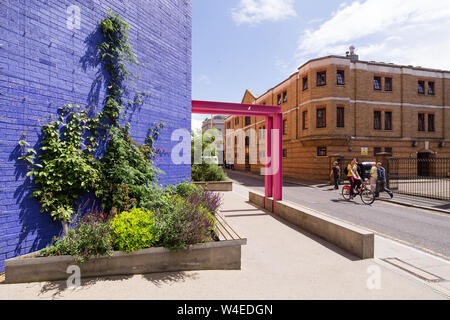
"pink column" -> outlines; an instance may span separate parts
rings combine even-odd
[[[277,170],[274,173],[273,182],[273,186],[274,190],[273,193],[274,203],[274,207],[276,201],[281,201],[282,199],[283,167],[282,163],[283,161],[282,155],[283,149],[283,135],[282,131],[283,123],[283,118],[282,113],[279,113],[274,116],[275,119],[274,124],[274,129],[278,131],[277,139],[274,143],[273,157],[273,161],[275,161],[274,166]]]
[[[273,121],[273,117],[267,115],[266,120],[266,153],[265,176],[265,206],[267,209],[267,198],[272,197],[273,195],[273,177],[270,171],[271,165],[273,160],[271,160],[272,154],[272,137]]]

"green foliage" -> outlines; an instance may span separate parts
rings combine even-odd
[[[151,211],[146,211],[139,209],[133,209],[128,212],[123,212],[115,217],[111,222],[111,226],[113,241],[116,248],[121,251],[130,252],[152,247],[158,240],[156,233],[155,223]]]
[[[214,164],[201,163],[203,164],[193,164],[191,168],[191,177],[192,181],[200,182],[219,181],[226,181],[227,177],[221,166]]]
[[[96,190],[96,196],[102,199],[103,208],[107,211],[113,211],[120,212],[135,207],[143,207],[152,191],[152,185],[160,171],[155,168],[152,161],[153,151],[148,145],[140,145],[134,142],[129,135],[128,128],[112,128],[110,141],[104,156],[100,161],[102,176]]]
[[[75,229],[71,229],[63,238],[55,241],[54,245],[48,247],[40,251],[40,256],[51,256],[70,255],[75,257],[77,263],[81,263],[88,261],[91,257],[96,256],[112,255],[113,251],[113,243],[112,243],[110,227],[109,223],[97,222],[81,222]]]
[[[35,156],[37,152],[29,147],[19,159],[27,161],[30,166],[27,176],[32,176],[34,183],[38,185],[38,189],[33,192],[32,196],[36,198],[41,204],[42,211],[49,212],[55,220],[69,221],[74,213],[74,207],[79,196],[84,192],[93,188],[98,181],[99,174],[96,165],[96,160],[92,154],[96,147],[96,143],[92,135],[87,135],[95,125],[98,120],[88,117],[87,110],[82,110],[79,106],[69,105],[61,110],[59,120],[50,123],[42,127],[43,138],[40,150],[39,163],[35,163]],[[23,147],[29,146],[24,140],[18,143]]]
[[[43,139],[40,149],[39,163],[36,161],[37,153],[24,139],[19,142],[23,154],[19,159],[25,161],[29,167],[28,176],[32,176],[37,188],[32,195],[41,203],[42,211],[49,212],[54,219],[68,222],[74,214],[74,206],[81,193],[88,191],[93,192],[102,200],[102,206],[107,210],[123,211],[136,206],[150,207],[155,201],[148,197],[154,190],[152,186],[159,171],[155,169],[152,161],[155,156],[154,143],[165,124],[161,123],[149,130],[145,144],[138,144],[131,139],[129,132],[129,125],[121,126],[118,121],[123,111],[122,105],[123,81],[134,75],[127,71],[127,65],[140,65],[128,43],[128,26],[119,15],[115,15],[108,9],[108,17],[99,23],[105,41],[98,45],[99,54],[110,77],[105,105],[103,110],[95,116],[89,118],[87,110],[83,110],[78,106],[69,105],[61,109],[60,119],[42,127]],[[94,158],[100,140],[106,141],[106,153],[101,159]],[[136,102],[142,104],[142,96],[147,96],[146,92],[138,91]]]
[[[165,191],[167,194],[174,195],[178,195],[184,198],[186,198],[196,192],[202,191],[201,187],[191,183],[187,182],[183,182],[177,185],[173,185],[166,187]]]
[[[167,205],[161,208],[155,212],[155,221],[160,245],[170,249],[183,249],[187,248],[191,245],[209,241],[212,237],[215,225],[214,218],[210,212],[202,205],[190,203],[188,199],[184,199],[178,195],[173,195],[168,198]]]

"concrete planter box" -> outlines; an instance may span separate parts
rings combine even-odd
[[[110,257],[92,258],[88,261],[79,265],[82,278],[122,275],[127,275],[168,272],[203,270],[241,270],[241,246],[246,244],[246,239],[238,240],[211,242],[192,246],[190,249],[173,251],[163,248],[150,248],[128,254],[121,252],[116,252]],[[37,253],[33,253],[18,257],[5,261],[5,283],[20,283],[65,280],[71,275],[66,273],[68,266],[77,265],[72,256],[41,257],[36,257]]]
[[[193,184],[202,186],[206,187],[209,191],[220,192],[227,192],[232,191],[232,181],[219,181],[215,182],[193,182]]]

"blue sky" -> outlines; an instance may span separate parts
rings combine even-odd
[[[356,45],[356,52],[362,60],[378,61],[450,70],[450,0],[365,0],[353,1],[331,0],[312,1],[296,0],[193,0],[193,99],[233,102],[240,102],[246,88],[259,95],[283,80],[309,59],[331,54],[344,55],[350,45]],[[204,116],[193,115],[193,128],[198,128]]]

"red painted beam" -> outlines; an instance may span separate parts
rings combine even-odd
[[[281,113],[281,107],[271,106],[258,105],[244,104],[228,103],[208,101],[202,101],[192,100],[192,113],[213,114],[236,115],[264,116],[266,116]]]

